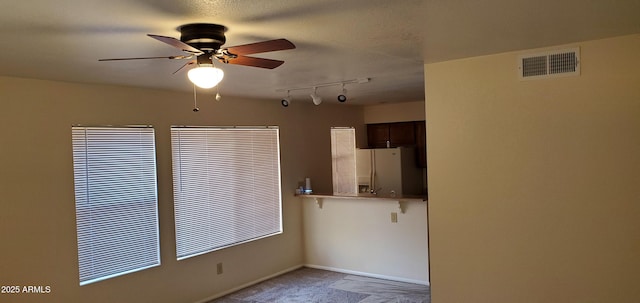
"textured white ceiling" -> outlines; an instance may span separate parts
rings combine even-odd
[[[186,91],[193,90],[184,71],[172,75],[184,62],[173,60],[147,60],[116,62],[98,62],[98,58],[180,55],[178,50],[145,36],[149,33],[179,38],[178,26],[189,23],[200,22],[223,24],[228,27],[226,47],[285,37],[298,47],[293,50],[258,54],[254,56],[284,60],[285,64],[272,71],[243,66],[223,65],[225,77],[220,87],[220,94],[269,99],[278,102],[285,94],[279,90],[361,78],[372,78],[369,83],[347,86],[350,104],[367,104],[424,100],[423,63],[454,59],[636,33],[640,33],[640,0],[539,0],[535,1],[507,0],[464,1],[460,0],[304,0],[282,0],[266,1],[244,0],[58,0],[0,1],[0,75],[90,83],[101,83]],[[334,102],[340,86],[317,89],[327,103]],[[309,91],[292,91],[293,97],[301,102],[310,102]]]

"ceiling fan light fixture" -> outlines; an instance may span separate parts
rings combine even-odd
[[[201,65],[192,69],[188,73],[188,77],[191,82],[197,86],[201,88],[208,89],[214,87],[222,80],[224,76],[224,72],[222,70],[211,65],[207,66]]]

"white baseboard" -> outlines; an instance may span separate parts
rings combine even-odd
[[[310,264],[304,264],[304,267],[314,268],[319,269],[337,272],[362,276],[368,277],[388,280],[402,282],[417,284],[424,285],[429,285],[429,281],[421,280],[409,279],[398,277],[376,274],[356,271],[339,268],[323,266]]]
[[[259,283],[272,278],[279,276],[298,269],[305,266],[301,264],[286,269],[268,276],[258,279],[242,285],[225,291],[195,302],[196,303],[205,303],[210,301],[240,290],[245,288]]]

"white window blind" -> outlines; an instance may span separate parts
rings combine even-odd
[[[72,127],[72,134],[77,228],[80,286],[94,282],[160,265],[154,134],[153,128],[141,127]]]
[[[172,127],[171,132],[172,137],[176,242],[176,251],[178,260],[277,234],[282,233],[279,142],[279,133],[277,127],[247,128],[198,128]]]
[[[336,194],[357,194],[358,192],[356,176],[356,157],[355,134],[355,128],[337,128],[331,128],[332,169],[333,193]]]

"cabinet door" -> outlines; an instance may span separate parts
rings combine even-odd
[[[369,148],[386,148],[386,143],[389,139],[389,125],[386,123],[379,124],[367,124],[367,142]]]
[[[397,123],[389,123],[389,136],[391,144],[391,147],[409,146],[413,146],[416,144],[415,129],[415,122],[399,122]]]
[[[416,138],[417,160],[417,166],[425,169],[427,165],[426,160],[426,126],[425,121],[415,121]]]

